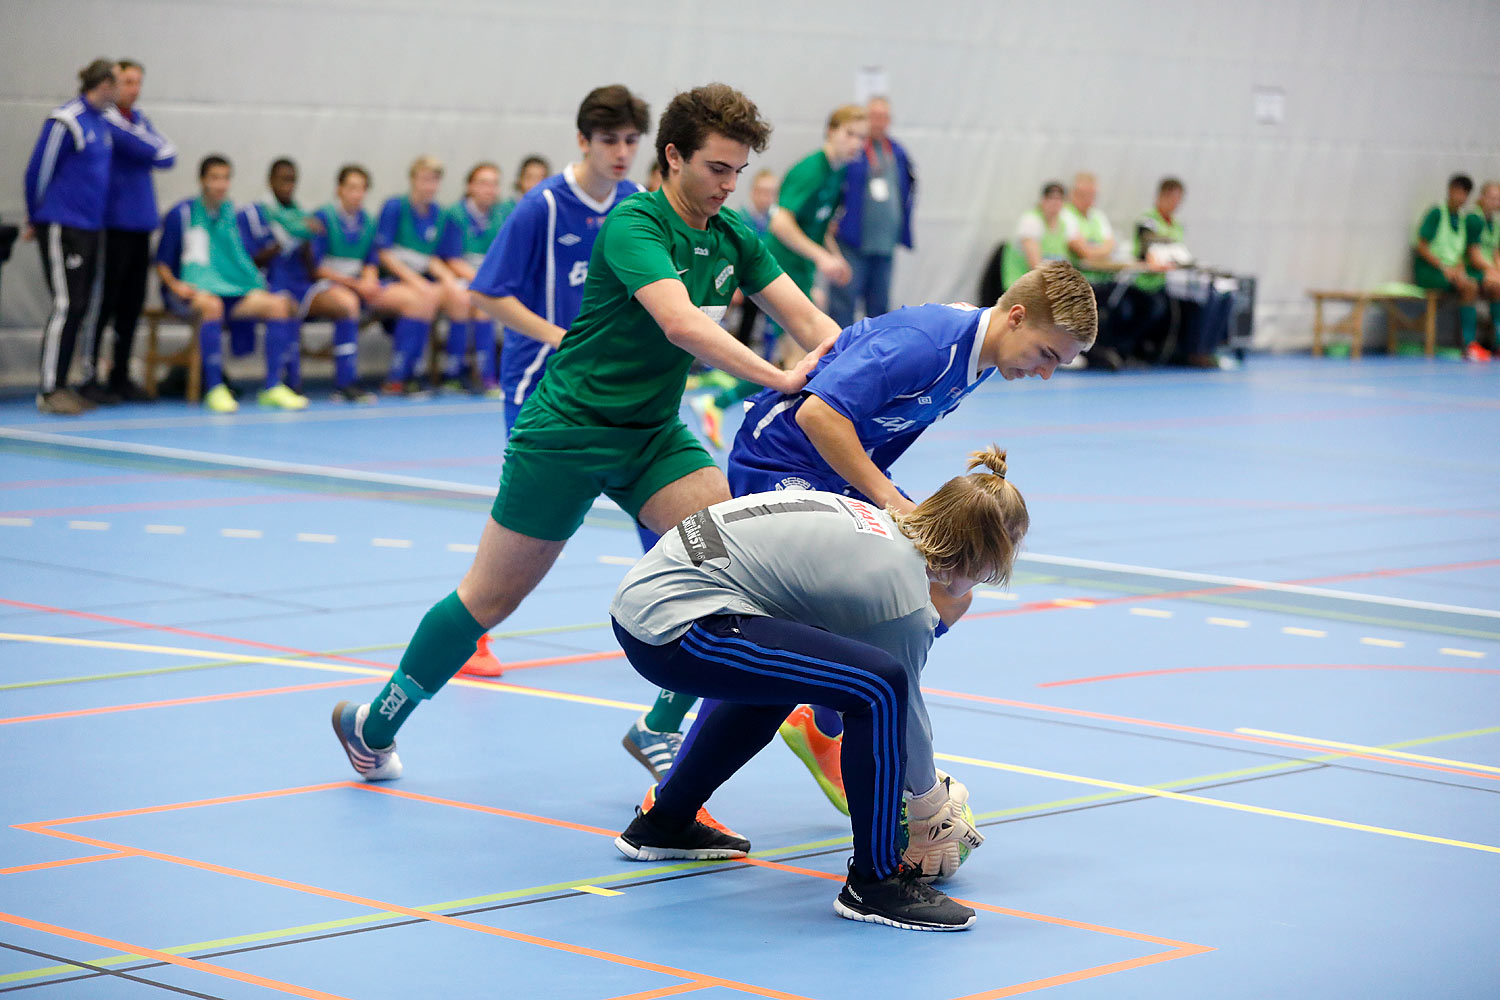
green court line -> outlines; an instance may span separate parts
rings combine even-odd
[[[574,890],[583,885],[599,885],[735,862],[694,862],[629,871],[414,907],[425,912],[442,912],[557,891]],[[404,915],[385,911],[330,921],[158,949],[171,955],[205,951],[377,923]],[[1350,754],[1330,753],[1259,766],[1187,778],[1144,787],[1163,791],[1269,773],[1348,758]],[[1124,792],[1107,792],[975,814],[978,821],[1016,816],[1139,796]],[[1412,739],[1383,745],[1377,749],[1395,750],[1499,733],[1499,726]],[[841,837],[755,852],[750,856],[766,860],[850,844],[851,837]],[[78,966],[62,965],[0,975],[0,985],[75,971]],[[139,960],[137,955],[119,954],[89,961],[91,965],[112,966]]]
[[[0,684],[0,692],[18,689],[166,674],[248,664],[259,663],[259,659],[231,659],[93,675]],[[608,627],[608,622],[598,622],[535,628],[492,633],[492,639],[507,639],[590,630]],[[346,656],[374,652],[382,652],[405,648],[407,643],[394,643],[310,653],[287,653],[283,656],[288,659]]]

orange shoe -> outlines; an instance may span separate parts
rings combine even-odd
[[[493,654],[490,649],[490,637],[486,634],[480,637],[476,645],[476,651],[466,662],[458,673],[472,676],[493,677],[500,677],[504,671],[503,666]]]
[[[830,737],[822,733],[816,726],[812,706],[799,705],[779,728],[779,733],[792,751],[807,767],[834,807],[847,816],[849,808],[842,775],[841,764],[842,735]]]
[[[733,837],[744,839],[741,835],[719,822],[710,814],[706,808],[700,808],[695,818],[699,822],[715,830]],[[655,803],[657,785],[652,785],[648,790],[642,802],[641,809],[643,813],[649,812]]]
[[[1464,349],[1464,357],[1471,362],[1477,362],[1481,363],[1490,361],[1492,357],[1492,353],[1477,342],[1472,342]]]

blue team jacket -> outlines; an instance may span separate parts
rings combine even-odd
[[[159,216],[152,171],[173,167],[176,157],[176,147],[159,132],[145,115],[137,111],[129,118],[112,106],[102,114],[111,131],[114,144],[104,222],[109,229],[137,232],[151,232],[157,227]]]
[[[113,143],[112,131],[101,115],[79,96],[51,112],[45,122],[27,167],[25,178],[27,220],[33,225],[54,224],[85,230],[99,231],[103,228]]]

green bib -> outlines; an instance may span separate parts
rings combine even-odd
[[[184,227],[179,278],[192,286],[222,297],[240,297],[252,290],[266,288],[265,280],[243,245],[233,205],[227,201],[222,203],[216,216],[210,216],[201,198],[192,199],[188,224]]]
[[[1500,215],[1488,218],[1481,213],[1474,213],[1475,217],[1479,220],[1480,230],[1477,244],[1480,248],[1486,262],[1493,263],[1500,248]]]
[[[464,258],[476,268],[480,265],[508,215],[514,208],[514,202],[498,202],[485,213],[483,228],[475,228],[476,217],[471,210],[469,203],[467,199],[449,207],[446,213],[449,221],[458,227],[462,237]]]
[[[1102,223],[1103,216],[1095,209],[1085,216],[1070,202],[1064,205],[1062,212],[1068,214],[1076,223],[1080,237],[1088,244],[1093,245],[1102,243],[1106,239]],[[1091,282],[1106,281],[1111,277],[1105,272],[1083,270],[1084,277]],[[1069,248],[1068,258],[1075,266],[1080,264],[1081,258]]]
[[[1420,230],[1422,222],[1435,208],[1439,213],[1439,223],[1436,234],[1428,243],[1428,249],[1442,263],[1445,268],[1454,266],[1462,261],[1466,247],[1466,233],[1463,218],[1458,218],[1456,229],[1449,221],[1454,217],[1443,204],[1425,210],[1414,228],[1412,239],[1413,247],[1421,239]]]
[[[346,227],[344,223],[346,218],[336,204],[330,203],[317,210],[325,226],[327,251],[320,263],[349,278],[358,278],[369,257],[376,234],[377,225],[374,219],[361,210],[356,218],[355,227]]]
[[[1042,222],[1043,232],[1039,248],[1043,260],[1069,259],[1066,233],[1060,214],[1058,219],[1051,228],[1047,228],[1039,209],[1033,209],[1028,215],[1034,216]],[[1006,245],[1002,260],[1002,282],[1007,289],[1031,269],[1019,239],[1011,239]]]
[[[408,197],[402,196],[400,200],[400,211],[397,231],[394,244],[391,249],[400,260],[419,274],[426,274],[441,231],[441,212],[434,208],[430,222],[424,223],[418,220]]]
[[[1152,209],[1142,215],[1138,221],[1132,244],[1132,256],[1137,260],[1143,260],[1143,249],[1140,237],[1141,223],[1151,222],[1160,242],[1181,243],[1184,239],[1184,231],[1179,223],[1167,221],[1154,206]],[[1147,292],[1161,291],[1165,286],[1165,275],[1158,273],[1146,273],[1137,275],[1134,282],[1137,288]]]
[[[259,203],[261,208],[273,230],[279,245],[285,250],[311,239],[313,234],[307,223],[308,214],[295,204],[284,206],[272,198]]]

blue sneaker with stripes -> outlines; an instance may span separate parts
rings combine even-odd
[[[342,701],[333,708],[332,721],[333,728],[355,771],[367,781],[381,781],[399,778],[403,770],[394,741],[389,747],[377,750],[368,746],[362,735],[363,727],[369,711],[369,705]]]
[[[625,734],[622,744],[629,753],[651,772],[655,781],[660,782],[669,772],[684,739],[683,733],[675,732],[657,732],[645,727],[645,713],[641,715]]]

